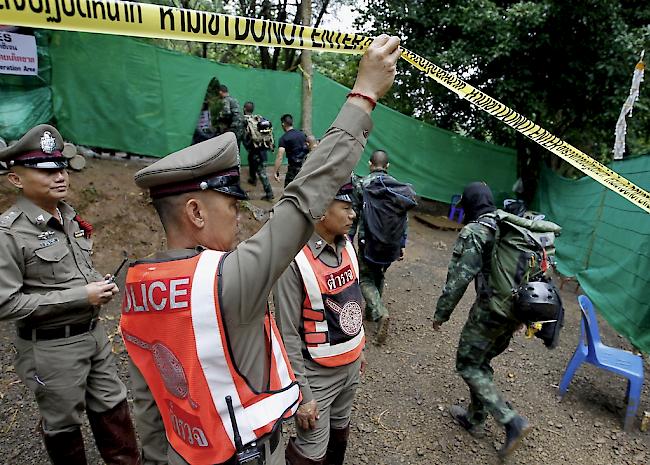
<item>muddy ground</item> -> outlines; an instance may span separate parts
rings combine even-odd
[[[445,280],[447,263],[456,232],[432,230],[412,218],[406,259],[393,265],[388,271],[385,297],[392,316],[390,336],[386,346],[377,347],[371,343],[367,347],[368,368],[362,380],[352,418],[352,436],[346,463],[350,465],[444,464],[477,465],[499,463],[495,451],[503,441],[503,431],[492,420],[488,420],[488,435],[482,440],[475,440],[455,425],[446,412],[446,405],[467,403],[468,390],[454,370],[455,352],[459,334],[473,299],[473,291],[469,289],[449,322],[435,335],[430,329],[433,310]],[[560,348],[548,351],[539,340],[527,340],[521,333],[515,337],[509,349],[494,363],[496,382],[518,410],[530,419],[535,429],[508,463],[534,465],[598,464],[628,464],[641,465],[650,463],[650,433],[639,432],[639,418],[631,433],[623,433],[625,380],[587,366],[578,372],[564,401],[557,403],[557,385],[579,338],[579,315],[574,284],[567,284],[562,292],[567,312]],[[103,273],[112,272],[119,262],[122,250],[127,250],[132,257],[144,257],[164,245],[162,229],[146,199],[132,182],[132,173],[141,166],[137,160],[89,160],[88,166],[82,173],[71,173],[72,189],[70,201],[96,228],[94,264]],[[0,465],[47,464],[48,460],[36,429],[39,416],[32,394],[19,381],[14,371],[13,324],[3,323],[0,327]],[[126,368],[126,354],[116,329],[120,299],[115,299],[104,311],[104,319],[114,339],[114,349],[119,359],[122,378],[130,385]],[[629,349],[628,343],[601,321],[604,343]],[[0,211],[5,211],[16,195],[3,177],[0,183]],[[244,212],[242,224],[243,236],[250,234],[262,225],[248,212]],[[86,425],[87,451],[90,464],[102,464]],[[650,408],[647,386],[643,392],[639,414]],[[254,199],[262,198],[262,189],[244,184]],[[253,205],[269,210],[271,203],[253,199]],[[366,328],[371,340],[375,329],[372,324]]]

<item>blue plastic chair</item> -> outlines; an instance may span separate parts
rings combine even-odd
[[[561,399],[566,393],[569,385],[575,373],[582,363],[589,363],[603,369],[628,378],[626,400],[627,398],[627,407],[624,424],[624,430],[628,430],[632,426],[639,404],[644,378],[643,359],[639,356],[624,350],[607,346],[601,342],[596,314],[592,303],[586,295],[579,295],[578,300],[582,312],[581,331],[581,338],[576,350],[565,371],[559,387],[559,394]]]
[[[462,223],[464,216],[464,209],[456,205],[461,200],[461,194],[456,194],[452,196],[451,201],[450,212],[448,218],[453,221],[457,221],[458,223]],[[458,214],[458,219],[454,220],[455,215]]]

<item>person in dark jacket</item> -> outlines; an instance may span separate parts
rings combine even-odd
[[[357,215],[357,219],[350,230],[349,235],[353,237],[358,233],[360,277],[360,285],[366,304],[366,319],[379,322],[375,342],[382,345],[387,339],[390,316],[387,308],[382,301],[385,273],[393,261],[403,258],[407,237],[408,222],[406,212],[415,206],[415,193],[410,185],[401,183],[388,174],[389,163],[387,152],[378,149],[371,156],[369,162],[370,174],[363,178],[356,178],[353,206]]]

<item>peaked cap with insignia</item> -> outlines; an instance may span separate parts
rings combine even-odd
[[[351,203],[353,202],[352,198],[352,194],[354,190],[353,182],[349,181],[341,187],[333,199],[345,202]]]
[[[62,137],[58,130],[51,125],[41,124],[31,129],[14,144],[8,147],[0,149],[0,162],[4,162],[8,167],[17,166],[23,166],[31,168],[48,169],[62,169],[68,166],[67,160],[62,153],[64,142]]]
[[[152,199],[209,189],[244,200],[248,198],[247,194],[241,188],[239,183],[240,173],[240,164],[239,151],[234,133],[229,132],[173,153],[147,167],[140,170],[134,175],[135,182],[139,187],[149,189]]]

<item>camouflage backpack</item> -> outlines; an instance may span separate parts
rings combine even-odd
[[[255,148],[265,148],[271,150],[274,148],[274,140],[271,122],[260,115],[245,115],[246,119],[246,124],[244,138],[247,144]]]
[[[495,216],[480,218],[478,223],[491,222],[487,226],[495,230],[495,239],[491,257],[491,268],[487,283],[491,291],[489,305],[492,310],[504,316],[524,321],[537,321],[525,312],[518,303],[528,283],[541,281],[549,283],[549,293],[554,294],[550,277],[550,267],[555,252],[554,245],[554,238],[561,230],[560,226],[549,221],[522,218],[498,209]]]

